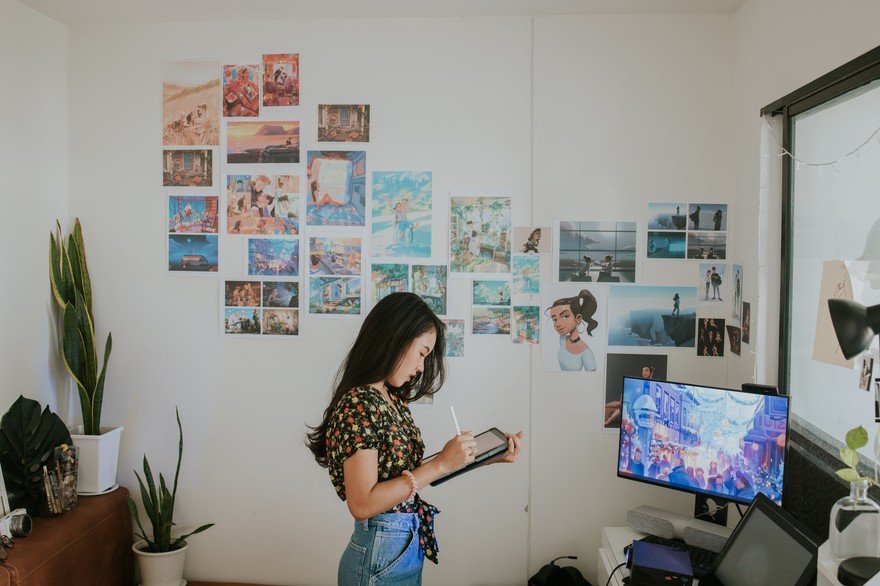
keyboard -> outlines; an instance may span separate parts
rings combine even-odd
[[[652,535],[649,535],[639,541],[662,545],[688,552],[695,578],[702,578],[707,574],[718,554],[709,550],[690,545],[681,540],[675,539],[668,539]]]

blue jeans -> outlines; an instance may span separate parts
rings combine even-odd
[[[420,549],[418,532],[419,522],[415,513],[383,513],[362,521],[355,521],[355,527],[349,543],[340,560],[338,571],[338,586],[420,586],[424,555]]]

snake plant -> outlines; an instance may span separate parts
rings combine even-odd
[[[145,482],[135,470],[139,486],[144,508],[152,527],[153,539],[149,539],[140,520],[136,503],[129,495],[127,498],[129,507],[133,517],[140,531],[137,535],[147,543],[143,551],[154,553],[162,553],[176,550],[186,546],[186,539],[192,535],[199,533],[213,526],[213,523],[203,525],[191,532],[178,537],[172,541],[171,532],[178,481],[183,450],[183,433],[179,413],[176,408],[177,421],[179,432],[179,441],[178,458],[172,492],[168,491],[164,476],[160,473],[159,477],[160,483],[158,492],[157,490],[149,463],[145,455],[143,461],[143,470]]]
[[[66,369],[76,383],[81,405],[84,435],[100,435],[100,424],[106,369],[112,346],[112,336],[108,334],[104,350],[103,363],[99,370],[92,305],[92,292],[81,225],[77,217],[74,230],[65,241],[62,235],[60,223],[56,222],[56,232],[50,234],[50,281],[54,299],[60,309],[62,317],[61,340],[63,359]]]

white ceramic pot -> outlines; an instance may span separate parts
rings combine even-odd
[[[146,545],[145,540],[139,540],[132,547],[137,559],[141,577],[141,586],[180,586],[183,582],[183,576],[185,557],[187,546],[170,552],[160,553],[153,553],[142,551],[138,548]]]
[[[116,482],[116,476],[120,444],[123,427],[101,427],[101,435],[82,435],[82,425],[71,429],[71,437],[74,445],[79,448],[79,455],[77,489],[78,493],[100,493],[112,487]]]

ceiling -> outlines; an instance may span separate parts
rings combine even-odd
[[[70,25],[124,23],[194,22],[203,21],[349,18],[433,17],[547,15],[663,13],[676,14],[729,14],[735,12],[744,0],[444,0],[440,1],[416,0],[251,0],[247,2],[239,0],[19,0],[24,4],[56,20]]]

